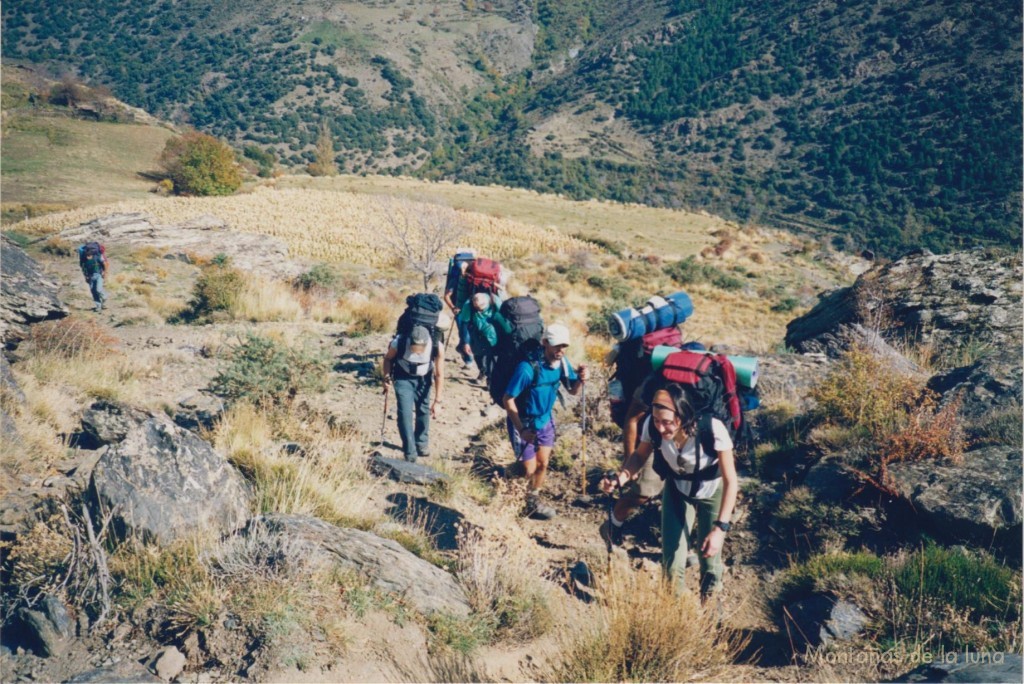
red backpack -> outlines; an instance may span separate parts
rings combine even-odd
[[[482,292],[497,294],[502,267],[498,261],[484,258],[475,258],[467,269],[464,278],[471,294]]]
[[[743,426],[743,417],[738,394],[735,370],[731,361],[723,354],[709,354],[682,350],[671,354],[665,360],[661,369],[661,375],[667,381],[689,387],[698,405],[696,409],[698,414],[709,414],[721,420],[734,436]]]

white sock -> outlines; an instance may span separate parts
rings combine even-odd
[[[624,521],[619,521],[615,516],[613,512],[610,517],[613,526],[618,527],[622,527],[624,523]]]

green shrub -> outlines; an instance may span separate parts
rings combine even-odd
[[[185,309],[177,318],[184,321],[205,321],[216,312],[226,312],[233,309],[246,284],[244,273],[230,266],[227,259],[220,261],[215,260],[204,268],[193,287],[192,297]]]
[[[682,260],[664,267],[664,272],[676,282],[685,285],[700,283],[709,283],[718,288],[726,290],[737,290],[745,287],[742,279],[732,276],[709,264],[700,263],[693,255]]]
[[[236,163],[234,153],[228,145],[214,137],[196,132],[190,132],[182,136],[169,139],[160,157],[160,163],[172,182],[175,193],[205,196],[228,195],[236,191],[242,184],[242,174],[240,166]]]
[[[478,648],[491,642],[495,633],[495,626],[491,617],[475,614],[465,618],[461,618],[443,613],[435,613],[428,617],[428,627],[435,645],[439,644],[463,656],[469,656]]]
[[[782,537],[787,547],[799,551],[817,552],[829,548],[838,548],[845,544],[848,538],[857,534],[860,528],[860,520],[855,512],[839,506],[819,501],[808,487],[799,486],[792,489],[784,495],[776,510],[774,528]]]
[[[295,278],[294,285],[298,288],[308,291],[315,288],[330,289],[336,285],[338,278],[333,270],[325,264],[316,264],[307,271],[301,274]]]
[[[972,619],[1020,619],[1019,585],[1016,574],[990,556],[972,553],[962,549],[947,549],[934,544],[929,544],[898,561],[893,572],[894,584],[900,596],[910,602],[940,603],[956,610],[968,611]]]
[[[270,339],[251,334],[243,342],[230,351],[228,366],[213,379],[211,385],[214,392],[233,401],[248,400],[257,405],[269,405],[290,403],[299,392],[310,391],[323,392],[327,386],[327,375],[330,368],[328,359],[322,354],[285,346]]]
[[[885,564],[882,558],[868,551],[838,552],[815,555],[789,569],[783,576],[779,585],[779,605],[786,605],[823,587],[839,576],[851,580],[858,576],[877,581],[885,572]]]

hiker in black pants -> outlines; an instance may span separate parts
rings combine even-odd
[[[411,462],[430,455],[429,442],[430,419],[437,416],[441,408],[444,379],[444,352],[443,345],[432,332],[422,325],[415,325],[409,334],[396,334],[389,345],[382,364],[384,392],[388,392],[393,384],[397,400],[398,425],[405,459]],[[434,390],[433,402],[430,399],[432,386]]]
[[[654,470],[666,480],[662,500],[663,570],[680,592],[685,592],[684,575],[689,549],[699,549],[701,600],[706,600],[721,589],[724,568],[721,551],[737,498],[738,484],[733,453],[733,443],[725,423],[708,415],[697,415],[687,389],[677,383],[670,383],[653,395],[652,410],[643,423],[639,445],[616,476],[603,479],[600,488],[607,493],[637,477],[644,463],[654,455]]]

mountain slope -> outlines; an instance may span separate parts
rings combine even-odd
[[[447,1],[425,5],[384,2],[213,3],[208,0],[165,0],[152,6],[24,0],[4,5],[4,56],[74,71],[87,79],[110,84],[116,94],[132,104],[244,144],[272,149],[289,166],[309,162],[321,122],[329,124],[342,170],[407,173],[560,192],[576,198],[599,197],[669,206],[706,207],[732,218],[836,233],[836,244],[893,251],[920,244],[941,250],[961,243],[1019,243],[1021,183],[1021,7],[1005,0],[979,5],[936,0],[857,0],[846,3],[653,1]]]

